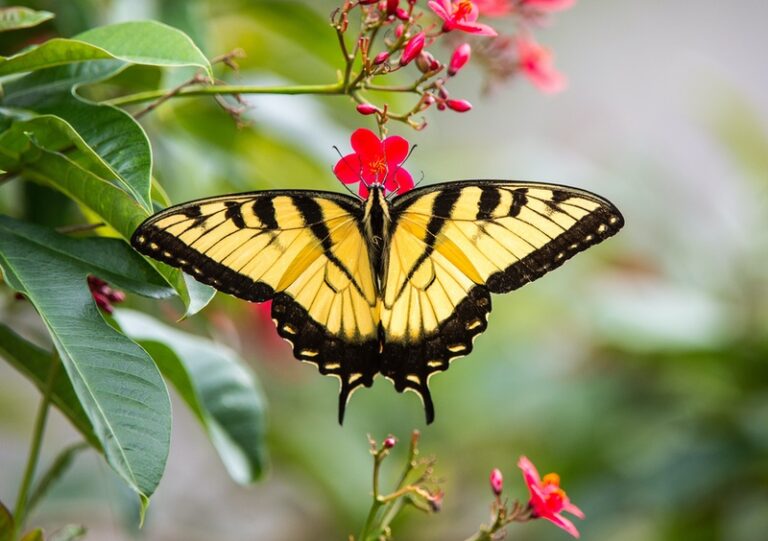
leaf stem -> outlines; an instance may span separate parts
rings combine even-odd
[[[16,533],[22,529],[26,518],[28,499],[28,494],[38,462],[50,404],[54,385],[60,364],[58,355],[54,350],[52,361],[41,402],[37,414],[33,431],[33,435],[26,466],[18,494],[14,514],[14,531],[11,538],[15,539]]]
[[[288,95],[311,94],[338,95],[345,93],[344,85],[340,83],[317,85],[260,86],[248,85],[222,85],[194,86],[183,88],[171,97],[214,95],[259,94],[279,94]],[[157,90],[141,92],[122,96],[101,102],[102,103],[117,106],[123,106],[161,99],[168,94],[168,90],[161,89]]]

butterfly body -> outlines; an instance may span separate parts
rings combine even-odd
[[[430,375],[447,369],[453,359],[470,354],[475,337],[486,329],[492,294],[512,291],[552,270],[576,253],[616,233],[623,225],[623,217],[611,203],[593,194],[568,187],[540,183],[482,180],[444,183],[417,189],[387,200],[382,187],[373,184],[365,201],[337,193],[293,190],[256,192],[193,201],[167,209],[147,219],[135,232],[131,243],[141,252],[184,270],[199,280],[240,298],[258,302],[272,300],[272,315],[280,335],[291,343],[297,359],[316,364],[321,373],[340,379],[339,419],[341,423],[349,395],[360,386],[370,386],[379,373],[392,381],[397,391],[413,390],[422,398],[428,423],[435,417],[428,386]]]

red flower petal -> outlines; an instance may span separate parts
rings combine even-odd
[[[368,186],[365,183],[361,182],[359,185],[358,190],[359,195],[364,199],[368,198],[369,192]]]
[[[386,162],[391,169],[393,165],[398,165],[402,163],[408,155],[409,149],[409,143],[403,137],[397,136],[389,136],[383,142],[383,151]]]
[[[360,181],[362,174],[362,165],[360,160],[356,154],[348,154],[340,159],[335,166],[333,171],[337,178],[342,182],[346,184],[352,184]]]
[[[383,150],[381,141],[378,136],[368,129],[362,128],[356,130],[351,137],[351,145],[354,151],[358,154],[360,159],[363,164],[379,159],[382,155]]]
[[[398,194],[402,194],[414,188],[414,183],[411,175],[408,171],[403,168],[399,168],[395,174],[395,178],[397,185],[397,190]]]
[[[576,538],[580,538],[580,535],[574,524],[569,520],[561,515],[557,514],[542,516],[542,517],[551,522]]]

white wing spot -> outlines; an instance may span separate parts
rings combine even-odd
[[[410,374],[406,376],[406,379],[412,382],[420,385],[421,384],[421,380],[419,376],[414,374]]]
[[[427,361],[427,366],[431,368],[436,368],[442,366],[443,362],[438,360]]]
[[[460,352],[466,350],[466,345],[462,344],[455,344],[453,345],[447,347],[447,348],[450,352],[455,353]]]
[[[314,357],[318,355],[319,354],[318,350],[310,349],[305,349],[300,352],[300,355],[308,357]]]
[[[294,327],[293,327],[289,324],[284,324],[282,328],[283,331],[289,334],[294,335],[296,334],[296,331]]]
[[[340,368],[340,363],[327,363],[323,366],[328,370],[336,370]]]
[[[353,373],[349,375],[348,383],[350,384],[354,383],[357,381],[362,378],[362,373]]]
[[[598,234],[599,233],[603,233],[607,230],[607,226],[605,224],[601,224],[597,229]]]
[[[467,322],[466,329],[468,330],[472,330],[482,325],[482,321],[480,319],[476,319],[472,321],[468,323]]]

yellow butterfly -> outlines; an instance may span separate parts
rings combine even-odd
[[[359,385],[371,386],[378,373],[391,380],[397,391],[413,390],[422,398],[428,424],[435,418],[428,383],[431,374],[448,369],[451,360],[471,353],[474,338],[486,329],[492,294],[512,291],[552,270],[577,253],[615,234],[624,224],[623,216],[610,202],[589,192],[559,185],[511,181],[479,180],[442,183],[416,189],[388,200],[381,185],[373,184],[365,201],[339,193],[295,190],[253,192],[202,199],[171,207],[147,219],[135,232],[130,242],[140,252],[179,268],[221,291],[254,302],[272,301],[272,315],[280,335],[292,344],[295,358],[318,365],[320,372],[340,379],[339,420],[341,424],[349,396]]]

